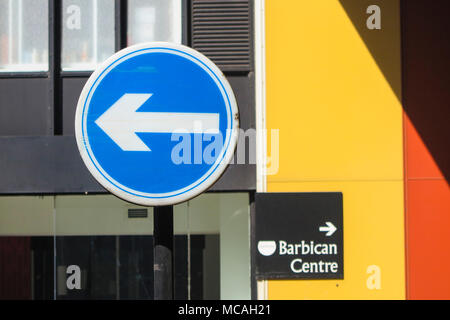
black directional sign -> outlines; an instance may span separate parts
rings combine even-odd
[[[331,193],[257,193],[255,200],[255,248],[256,274],[257,278],[272,279],[344,279],[343,242],[343,200],[342,193],[335,192]]]

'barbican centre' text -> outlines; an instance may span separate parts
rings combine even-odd
[[[285,255],[337,255],[337,244],[321,243],[316,243],[313,241],[308,242],[303,240],[299,243],[290,244],[285,241],[280,240],[278,247],[280,256]],[[319,260],[320,261],[308,262],[304,261],[299,258],[291,260],[290,267],[293,273],[338,273],[338,263]]]

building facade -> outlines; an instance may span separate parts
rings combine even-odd
[[[74,117],[79,94],[94,69],[115,52],[130,45],[150,41],[167,41],[194,47],[218,65],[232,86],[240,112],[240,135],[235,157],[219,180],[204,194],[174,207],[174,298],[179,299],[450,299],[450,262],[448,160],[448,78],[450,47],[444,34],[450,29],[446,13],[449,5],[444,1],[404,0],[314,0],[0,0],[0,299],[153,299],[153,209],[130,204],[109,194],[87,171],[77,150],[74,134]],[[336,193],[342,194],[343,275],[339,279],[272,277],[259,273],[258,224],[258,199],[269,193],[309,194]],[[295,217],[305,208],[287,213]]]

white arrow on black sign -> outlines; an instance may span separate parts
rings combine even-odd
[[[330,236],[338,229],[330,222],[326,222],[326,225],[328,226],[320,226],[319,229],[320,232],[327,232],[326,235],[326,236]]]
[[[177,132],[204,133],[215,134],[219,133],[219,113],[189,113],[167,112],[136,112],[153,94],[135,94],[127,93],[120,98],[94,122],[124,151],[151,151],[149,147],[136,135],[136,132],[147,133],[172,133]]]

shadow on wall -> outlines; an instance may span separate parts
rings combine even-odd
[[[450,163],[448,147],[450,106],[450,61],[450,42],[447,37],[450,30],[450,20],[447,15],[450,10],[450,0],[397,0],[339,0],[342,6],[402,105],[408,117],[418,132],[423,141],[448,183],[450,176]],[[367,14],[365,10],[371,5],[378,5],[381,10],[381,30],[369,29],[366,24],[367,20],[371,14]],[[398,65],[399,59],[396,52],[402,52],[401,66]],[[401,14],[401,26],[398,18]],[[397,71],[401,67],[401,74]]]

